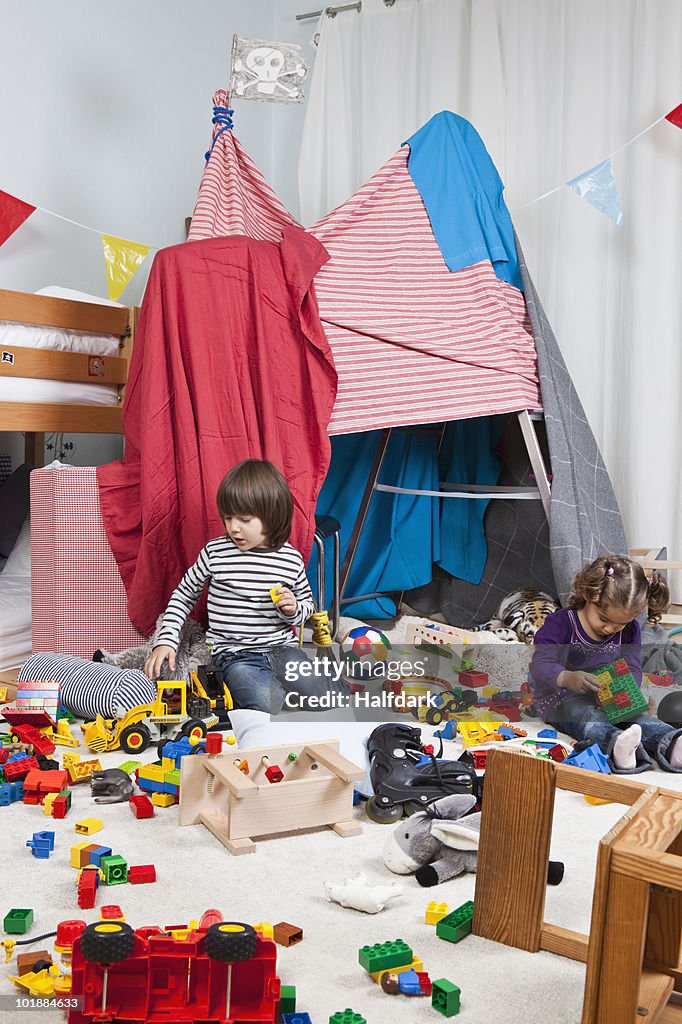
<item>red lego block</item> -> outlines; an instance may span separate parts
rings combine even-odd
[[[265,772],[266,777],[270,783],[277,783],[282,781],[284,777],[282,770],[278,765],[272,765],[267,768]]]
[[[558,763],[563,762],[568,755],[568,753],[562,745],[558,744],[549,749],[548,752],[549,757],[554,761]]]
[[[620,659],[613,663],[613,669],[616,675],[621,676],[627,675],[630,671],[627,661],[624,659]]]
[[[11,782],[18,781],[26,778],[31,771],[39,771],[39,766],[35,757],[29,757],[7,763],[3,767],[6,781]]]
[[[483,770],[486,768],[486,764],[488,752],[487,750],[482,750],[478,751],[472,751],[474,762],[474,768],[477,770]]]
[[[78,885],[78,906],[82,909],[92,909],[95,904],[96,892],[98,884],[98,869],[92,868],[82,870]]]
[[[424,996],[430,996],[432,993],[432,983],[427,972],[416,972],[418,977],[421,990]]]
[[[154,864],[145,865],[129,866],[127,879],[130,884],[142,884],[151,883],[156,881],[156,870]]]
[[[47,793],[60,793],[69,788],[68,773],[62,770],[41,771],[37,768],[27,775],[24,781],[24,803],[31,804],[42,803]]]
[[[53,819],[61,819],[65,818],[70,807],[70,802],[68,796],[60,793],[53,802],[51,811]]]
[[[107,920],[124,920],[124,915],[119,905],[104,905],[100,907],[100,920],[104,921]]]
[[[613,695],[614,702],[619,708],[623,709],[629,707],[632,703],[627,693],[621,692]]]
[[[150,818],[154,816],[154,807],[147,795],[140,794],[129,797],[129,807],[137,819]]]
[[[488,685],[489,679],[488,674],[474,670],[467,670],[459,673],[458,678],[458,682],[462,687],[473,688],[479,688]]]

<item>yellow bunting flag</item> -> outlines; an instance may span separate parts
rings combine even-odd
[[[105,264],[109,297],[114,301],[118,300],[127,285],[138,269],[149,251],[149,246],[108,235],[101,235]]]

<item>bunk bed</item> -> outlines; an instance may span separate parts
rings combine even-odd
[[[123,398],[138,315],[138,308],[63,297],[64,290],[46,289],[63,294],[36,294],[0,289],[0,431],[25,432],[25,460],[35,466],[44,465],[44,434],[55,432],[86,433],[121,433]]]

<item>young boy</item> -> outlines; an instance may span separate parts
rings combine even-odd
[[[347,692],[329,677],[315,670],[315,666],[298,646],[292,627],[304,624],[315,607],[300,553],[288,543],[293,517],[293,498],[282,473],[270,462],[250,458],[233,467],[220,484],[216,503],[227,532],[207,543],[170,598],[157,642],[144,667],[151,679],[158,678],[164,658],[173,670],[181,627],[208,582],[208,639],[214,663],[221,668],[236,708],[249,708],[277,714],[283,707],[287,693],[317,697],[328,692]],[[295,704],[302,710],[318,710],[317,702],[308,708],[305,699]]]

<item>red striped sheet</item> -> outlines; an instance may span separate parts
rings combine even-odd
[[[499,280],[487,260],[453,273],[448,270],[431,230],[428,215],[407,169],[408,150],[404,146],[348,201],[308,229],[326,246],[331,258],[314,279],[317,301],[339,376],[339,386],[329,430],[332,434],[541,408],[535,350],[523,297],[513,286]],[[189,239],[241,232],[260,239],[279,240],[281,227],[293,220],[231,132],[226,130],[217,141],[203,177]],[[213,104],[225,103],[225,93],[217,92]]]

